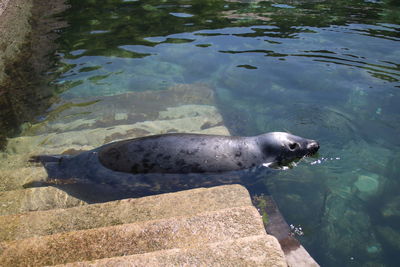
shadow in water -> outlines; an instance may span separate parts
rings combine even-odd
[[[249,191],[251,195],[261,194],[267,192],[265,186],[265,180],[267,176],[269,177],[278,171],[264,168],[256,168],[256,169],[228,172],[207,174],[144,174],[136,175],[114,172],[116,176],[121,175],[119,181],[106,181],[96,182],[85,179],[65,179],[61,180],[55,179],[49,179],[48,181],[31,183],[25,185],[26,188],[52,186],[57,188],[65,192],[69,195],[89,203],[98,203],[129,198],[135,198],[180,191],[203,187],[210,187],[231,184],[240,184],[246,187]]]

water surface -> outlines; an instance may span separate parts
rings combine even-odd
[[[303,229],[304,235],[298,236],[312,256],[323,266],[395,266],[400,259],[400,201],[399,194],[400,138],[400,3],[391,0],[311,1],[231,1],[113,0],[70,0],[71,8],[61,15],[70,25],[62,30],[57,55],[59,62],[52,72],[57,78],[51,82],[61,102],[77,99],[110,96],[132,91],[163,90],[176,84],[204,83],[215,89],[219,109],[231,133],[237,135],[253,135],[270,131],[288,131],[298,135],[319,140],[321,147],[319,159],[307,159],[294,168],[263,180],[274,197],[288,222]],[[37,120],[47,119],[45,114]]]

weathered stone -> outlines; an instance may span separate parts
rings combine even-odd
[[[287,266],[284,257],[277,241],[274,237],[270,236],[261,235],[259,236],[253,236],[221,242],[209,244],[203,244],[199,246],[193,246],[188,248],[164,250],[150,253],[113,258],[109,258],[88,262],[78,262],[59,266],[72,267],[86,267],[127,266],[272,266],[276,267],[281,266]]]
[[[181,248],[241,238],[254,235],[266,235],[259,213],[252,205],[246,207],[234,208],[202,213],[194,216],[180,217],[127,224],[58,234],[0,243],[0,266],[24,266],[51,265],[78,261],[82,261],[136,254],[174,248]]]
[[[70,231],[87,229],[165,218],[169,218],[177,216],[188,216],[203,212],[235,207],[247,206],[251,205],[250,197],[246,189],[239,185],[211,187],[210,189],[202,188],[191,190],[134,199],[128,199],[98,204],[87,205],[66,209],[59,209],[26,213],[6,216],[0,216],[0,241],[7,241],[15,239],[22,239],[35,236],[46,235]]]
[[[8,4],[10,0],[2,0],[0,3],[0,16],[1,16],[7,7]]]

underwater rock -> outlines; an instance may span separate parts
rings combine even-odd
[[[366,249],[368,253],[372,254],[376,254],[381,252],[382,250],[382,246],[378,243],[374,244],[372,244],[367,247]]]
[[[345,105],[350,109],[357,113],[364,112],[366,108],[370,107],[369,106],[368,97],[368,90],[358,85],[356,85],[350,92],[348,95],[348,98]]]
[[[388,226],[377,226],[376,229],[379,236],[386,244],[390,246],[394,249],[398,251],[400,251],[400,232]]]
[[[364,175],[359,175],[357,180],[354,184],[355,187],[358,191],[357,195],[362,199],[365,200],[377,194],[378,193],[380,184],[379,179],[379,175],[378,175],[374,173],[369,173],[368,175],[362,174]]]
[[[400,165],[400,152],[397,152],[393,151],[394,153],[393,152],[390,156],[389,154],[389,159],[387,162],[385,172],[385,176],[387,176],[389,180],[398,181],[398,169]]]
[[[364,210],[362,201],[354,197],[345,199],[338,195],[331,194],[327,199],[326,204],[326,212],[322,222],[321,230],[319,238],[325,240],[324,245],[326,249],[337,255],[342,255],[338,259],[338,266],[343,264],[339,262],[344,259],[348,259],[357,255],[369,255],[363,258],[363,260],[368,260],[368,258],[372,258],[379,257],[382,251],[379,249],[380,245],[378,241],[371,231],[372,225],[370,216]],[[372,247],[377,246],[377,251]]]
[[[115,122],[116,121],[123,120],[127,120],[128,118],[128,114],[126,113],[116,113],[114,117]]]
[[[400,216],[400,196],[393,196],[393,197],[389,199],[389,201],[385,203],[381,211],[381,214],[384,216],[382,217],[388,218],[394,216]]]

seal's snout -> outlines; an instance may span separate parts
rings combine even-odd
[[[310,152],[310,154],[314,154],[315,153],[319,150],[320,146],[318,142],[313,140],[311,141],[307,144],[307,150],[311,151]]]

